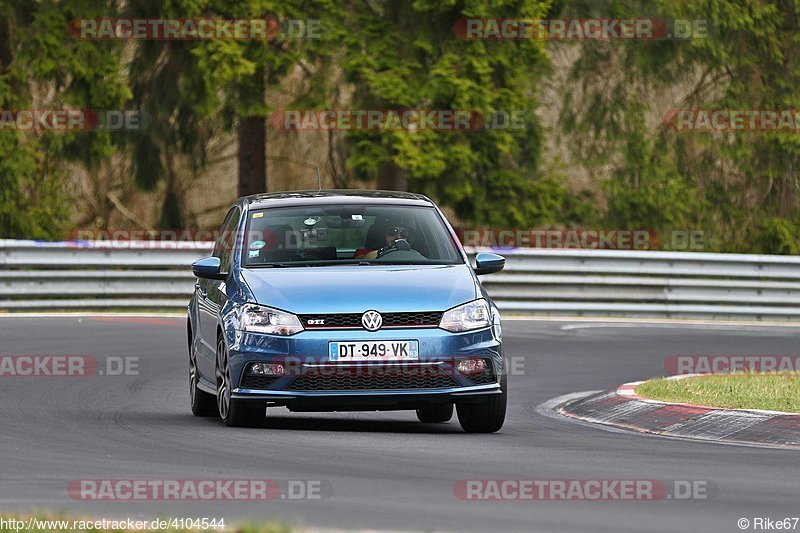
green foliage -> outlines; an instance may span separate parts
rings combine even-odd
[[[607,16],[626,18],[653,16],[665,19],[704,20],[708,28],[708,36],[686,40],[640,41],[585,44],[571,74],[578,82],[565,95],[562,125],[573,138],[575,149],[587,169],[609,164],[613,170],[604,188],[609,198],[605,222],[632,227],[642,224],[651,229],[701,229],[713,238],[717,251],[760,251],[766,253],[797,253],[800,231],[795,221],[800,217],[800,138],[795,131],[758,131],[700,132],[674,131],[663,124],[653,127],[652,116],[669,110],[643,104],[653,102],[662,107],[666,95],[672,109],[795,110],[800,106],[800,47],[800,4],[795,1],[771,3],[758,0],[732,1],[706,0],[641,2],[634,0],[613,0],[604,5]],[[597,4],[572,4],[564,16],[590,16]]]
[[[6,154],[0,158],[0,238],[23,238],[56,239],[60,237],[65,228],[66,206],[61,185],[61,174],[52,167],[51,163],[41,156],[41,148],[33,143],[23,142],[18,132],[0,131],[0,153]]]
[[[186,41],[144,41],[137,44],[130,66],[130,84],[134,93],[133,102],[151,119],[132,141],[133,167],[137,186],[150,191],[163,181],[167,181],[167,191],[162,210],[161,226],[180,228],[184,223],[177,186],[179,167],[187,162],[193,174],[206,167],[209,143],[218,133],[232,131],[238,117],[267,117],[271,108],[264,95],[267,88],[278,86],[295,67],[328,51],[329,39],[293,39],[279,33],[268,40],[234,40],[218,39]],[[336,15],[334,3],[327,0],[308,2],[297,0],[250,0],[233,3],[223,0],[177,0],[167,3],[151,0],[144,0],[128,4],[127,16],[154,18],[265,18],[281,21],[289,19],[303,20]]]
[[[390,0],[381,2],[355,3],[356,10],[349,22],[343,66],[350,82],[355,85],[354,106],[359,109],[470,110],[488,117],[496,111],[519,112],[526,118],[523,129],[490,129],[478,131],[362,131],[348,134],[348,167],[356,177],[368,180],[382,173],[407,177],[409,189],[425,193],[454,209],[459,217],[471,224],[523,227],[554,222],[569,217],[576,200],[556,178],[539,167],[544,133],[535,113],[537,83],[549,64],[542,42],[532,40],[511,42],[469,41],[459,38],[451,29],[457,19],[469,17],[516,17],[545,18],[549,4],[535,0],[522,0],[490,5],[482,1],[455,2]]]
[[[119,69],[122,48],[119,43],[78,40],[69,36],[66,29],[69,22],[76,17],[100,16],[107,3],[97,0],[83,0],[68,3],[48,2],[30,2],[19,0],[0,3],[0,20],[9,30],[0,41],[0,110],[28,109],[34,106],[41,109],[120,109],[131,95]],[[68,163],[79,163],[92,170],[108,159],[115,152],[115,142],[109,131],[61,133],[43,131],[27,132],[5,130],[0,132],[0,235],[10,238],[60,238],[67,227],[70,203],[63,185]]]
[[[784,218],[776,217],[768,217],[761,221],[757,235],[754,252],[763,253],[772,253],[796,255],[800,255],[800,241],[797,236],[800,235],[800,228],[798,224]]]
[[[167,183],[160,224],[172,227],[184,224],[180,172],[196,174],[206,166],[208,143],[222,132],[232,132],[238,117],[267,117],[275,105],[264,98],[265,89],[279,87],[291,74],[302,79],[288,106],[331,109],[332,95],[351,95],[353,109],[473,110],[488,118],[495,110],[523,114],[524,128],[471,131],[352,131],[345,136],[344,165],[349,178],[422,192],[454,210],[463,225],[507,227],[590,226],[655,230],[705,230],[717,250],[800,254],[800,137],[796,131],[685,132],[672,130],[660,118],[669,109],[800,110],[800,1],[767,2],[760,0],[623,0],[560,2],[545,0],[344,0],[190,0],[111,2],[104,0],[46,1],[0,0],[0,17],[12,31],[6,40],[0,30],[0,109],[49,108],[141,109],[145,117],[143,130],[134,133],[90,132],[63,133],[0,131],[0,237],[58,237],[65,228],[71,205],[63,180],[72,165],[96,174],[119,153],[129,157],[136,185],[147,192]],[[657,18],[706,21],[708,37],[684,40],[587,42],[581,45],[530,40],[510,41],[462,40],[451,30],[457,19],[482,18]],[[322,39],[294,39],[281,35],[269,40],[99,41],[74,39],[65,32],[71,19],[92,17],[321,19]],[[580,48],[567,80],[559,123],[570,143],[571,156],[599,186],[579,193],[568,188],[565,170],[543,163],[549,134],[536,114],[539,92],[551,71],[548,50]]]

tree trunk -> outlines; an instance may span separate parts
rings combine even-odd
[[[7,71],[13,59],[13,54],[11,40],[11,32],[10,21],[7,19],[0,18],[0,67],[3,73]]]
[[[267,180],[266,153],[266,118],[262,116],[239,116],[238,131],[238,196],[244,196],[268,191]],[[256,69],[251,79],[241,85],[240,92],[241,104],[246,107],[255,106],[262,106],[265,102],[266,76],[266,69],[262,66]]]
[[[167,153],[165,158],[166,160],[166,166],[167,188],[162,210],[159,226],[162,229],[178,229],[183,227],[183,197],[178,176],[175,167],[175,162],[174,158],[171,154]]]
[[[408,174],[406,170],[398,167],[394,164],[390,162],[383,162],[380,166],[376,182],[377,189],[384,190],[408,191]]]
[[[408,171],[400,168],[390,161],[385,161],[380,165],[376,182],[377,189],[383,190],[408,191]],[[403,14],[409,4],[404,0],[391,0],[386,4],[385,16],[392,24],[396,25],[400,24],[403,19]]]
[[[267,191],[266,161],[266,121],[264,117],[240,117],[238,128],[238,196],[244,196]]]

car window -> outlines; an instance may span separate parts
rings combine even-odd
[[[455,264],[464,262],[437,210],[427,207],[384,205],[342,205],[289,207],[249,211],[246,232],[245,266],[271,265],[277,263],[288,266],[293,264],[352,262],[358,260],[397,264]]]
[[[229,212],[221,228],[220,233],[216,241],[212,256],[220,258],[221,268],[221,272],[228,272],[230,267],[232,255],[237,239],[237,231],[240,220],[240,208],[234,207]]]

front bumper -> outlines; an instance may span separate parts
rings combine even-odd
[[[478,402],[487,395],[501,394],[500,384],[433,390],[373,391],[330,391],[298,392],[239,389],[232,396],[233,398],[262,403],[268,406],[284,406],[293,411],[343,411],[366,410],[411,410],[437,403],[469,403]]]
[[[503,367],[502,346],[493,326],[484,329],[465,333],[452,333],[436,328],[408,328],[369,332],[362,330],[307,330],[291,337],[284,337],[236,332],[234,341],[229,347],[229,360],[233,382],[237,385],[232,391],[232,398],[265,402],[269,405],[284,405],[296,410],[381,409],[412,409],[430,403],[479,401],[481,397],[501,393],[499,381]],[[328,342],[352,342],[377,340],[416,340],[419,344],[419,360],[411,362],[389,362],[333,363],[328,360]],[[254,362],[281,362],[287,367],[287,375],[255,381],[243,372]],[[487,362],[487,372],[479,376],[461,374],[456,368],[457,360],[479,357]]]

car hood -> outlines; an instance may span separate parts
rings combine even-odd
[[[475,280],[467,264],[458,265],[390,266],[338,266],[242,269],[242,274],[257,303],[300,314],[343,313],[360,313],[370,309],[386,312],[413,311],[442,311],[477,298],[478,291]]]

